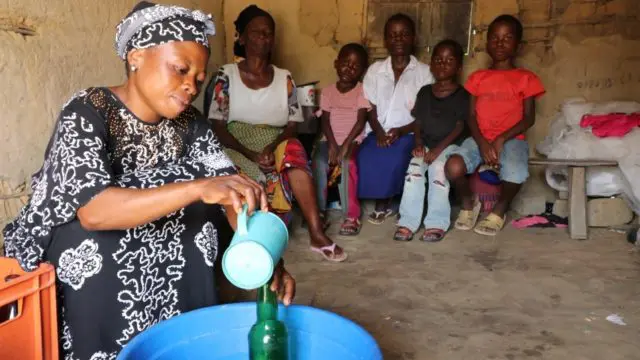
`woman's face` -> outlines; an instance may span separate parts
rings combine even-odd
[[[195,42],[172,42],[143,50],[133,50],[129,56],[129,63],[136,66],[138,70],[130,76],[146,105],[155,113],[162,117],[171,119],[176,117],[190,106],[192,102],[197,96],[206,77],[206,67],[209,55],[205,47]]]
[[[270,19],[264,16],[259,16],[250,21],[241,37],[240,42],[245,48],[247,56],[252,55],[258,57],[267,58],[271,52],[273,48],[275,36],[274,31],[274,25]]]

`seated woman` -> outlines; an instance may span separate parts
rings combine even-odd
[[[289,72],[270,63],[274,41],[275,23],[270,14],[252,4],[240,13],[235,23],[239,36],[234,49],[235,55],[244,59],[239,62],[225,65],[220,69],[214,82],[214,94],[210,105],[209,118],[213,120],[215,131],[230,157],[241,171],[265,186],[270,210],[282,218],[287,224],[290,220],[293,194],[308,224],[311,240],[311,250],[320,254],[327,260],[338,262],[346,260],[347,254],[325,235],[317,203],[316,192],[304,147],[295,137],[297,124],[303,120],[296,96],[295,85]]]
[[[362,199],[376,199],[375,211],[369,215],[368,221],[376,225],[381,224],[395,212],[390,208],[393,197],[401,194],[407,169],[414,146],[412,109],[417,93],[423,86],[434,82],[429,66],[417,60],[412,54],[416,33],[415,23],[406,14],[395,14],[388,19],[384,28],[384,39],[389,55],[385,60],[376,62],[369,67],[363,82],[365,96],[373,106],[366,129],[367,134],[359,150],[357,166],[359,170],[358,196]]]
[[[63,108],[46,151],[43,167],[33,177],[33,195],[19,215],[4,231],[6,256],[17,259],[25,271],[34,270],[40,262],[50,262],[55,266],[61,333],[61,359],[113,359],[134,336],[159,322],[188,311],[216,304],[214,263],[218,254],[218,225],[228,220],[234,228],[237,212],[245,201],[251,211],[258,206],[267,211],[266,195],[258,184],[236,171],[204,117],[190,104],[198,93],[198,84],[204,80],[209,55],[208,38],[214,31],[214,24],[204,13],[183,8],[142,2],[118,26],[116,45],[118,55],[127,65],[127,81],[119,86],[90,88],[78,93]],[[285,303],[290,303],[295,284],[280,262],[272,288],[286,284]]]

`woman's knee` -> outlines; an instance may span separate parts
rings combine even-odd
[[[447,161],[445,167],[445,171],[446,175],[449,180],[454,180],[467,175],[467,171],[466,165],[464,160],[461,156],[457,155],[452,155]]]

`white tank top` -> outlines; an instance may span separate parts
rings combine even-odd
[[[268,125],[278,127],[285,127],[289,121],[287,77],[290,75],[288,71],[273,66],[274,72],[273,82],[268,86],[264,88],[255,90],[247,87],[242,81],[237,64],[230,64],[225,66],[225,72],[229,78],[229,121],[236,121],[250,124],[261,125]]]

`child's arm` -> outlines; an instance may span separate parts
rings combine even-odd
[[[367,117],[367,121],[368,121],[377,139],[377,143],[379,147],[387,147],[386,136],[386,132],[382,127],[378,120],[377,111],[377,106],[372,104],[372,109],[369,113]]]
[[[401,127],[393,128],[388,132],[387,137],[387,142],[389,145],[393,143],[401,137],[408,134],[413,131],[415,126],[416,126],[416,122],[415,120],[410,123]]]
[[[519,135],[524,133],[535,124],[535,117],[536,113],[535,108],[535,97],[530,97],[524,100],[524,105],[523,116],[522,120],[515,125],[498,136],[494,142],[499,140],[503,143]]]
[[[357,113],[357,120],[351,130],[346,139],[342,145],[343,149],[341,149],[341,158],[350,153],[354,140],[361,134],[364,129],[365,125],[367,121],[368,111],[366,108],[360,108]]]
[[[321,119],[320,121],[321,125],[321,129],[323,133],[327,139],[328,143],[333,146],[337,146],[337,143],[334,136],[330,122],[330,113],[326,111],[322,111]]]
[[[324,111],[323,109],[321,120],[321,128],[324,135],[326,136],[328,144],[328,161],[330,165],[334,165],[338,162],[339,148],[336,141],[331,127],[330,120],[330,112]]]
[[[539,78],[534,73],[524,73],[523,87],[521,90],[524,99],[522,119],[515,125],[511,128],[505,131],[496,138],[492,144],[498,153],[498,156],[502,150],[504,143],[509,140],[514,138],[519,135],[523,134],[534,125],[536,112],[535,111],[535,98],[545,93],[544,87]]]
[[[485,163],[489,165],[496,164],[498,163],[498,157],[496,151],[481,134],[477,121],[476,106],[477,97],[472,95],[470,97],[470,102],[469,117],[467,122],[471,135],[476,142],[480,150],[482,156]]]

